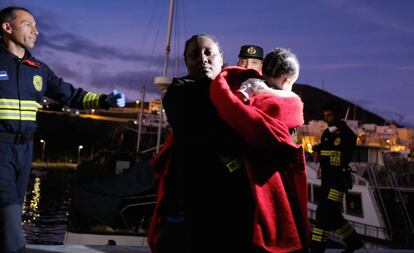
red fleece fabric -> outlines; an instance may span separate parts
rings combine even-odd
[[[171,132],[167,137],[163,144],[163,147],[154,159],[151,160],[149,164],[154,169],[155,173],[156,188],[157,190],[157,203],[153,214],[148,232],[147,239],[153,253],[157,253],[157,249],[155,247],[159,239],[159,230],[161,223],[161,218],[159,215],[159,208],[164,199],[165,195],[165,178],[169,171],[169,166],[171,158],[170,151],[174,143],[174,138]]]
[[[305,233],[306,240],[309,234],[309,229],[307,213],[307,183],[305,171],[305,162],[302,148],[293,143],[288,128],[300,126],[303,122],[302,105],[300,100],[290,98],[286,99],[276,98],[269,95],[259,95],[251,99],[247,105],[240,101],[232,92],[238,89],[241,83],[249,78],[261,78],[257,72],[236,67],[228,67],[211,84],[210,93],[212,101],[216,108],[220,117],[244,138],[249,145],[255,148],[269,150],[273,153],[282,150],[286,150],[293,155],[286,157],[287,162],[269,164],[268,162],[259,161],[263,156],[259,159],[253,155],[246,156],[243,160],[247,169],[256,204],[253,242],[262,247],[268,252],[274,253],[279,252],[291,252],[302,248],[299,233]],[[153,216],[148,234],[148,242],[152,249],[152,252],[156,253],[156,246],[158,239],[158,231],[161,220],[158,213],[158,208],[161,204],[165,196],[164,179],[169,172],[169,165],[171,156],[170,151],[175,142],[171,133],[165,141],[160,153],[150,162],[156,173],[158,186],[157,199],[157,206]],[[296,200],[300,207],[300,216],[305,231],[298,231],[290,204],[292,200]],[[278,172],[277,169],[286,172]]]
[[[250,156],[243,160],[247,169],[256,203],[254,231],[253,241],[269,252],[289,252],[303,248],[300,238],[302,235],[307,241],[309,233],[309,227],[307,213],[307,184],[304,155],[302,148],[294,143],[289,132],[289,128],[301,126],[303,122],[303,104],[299,97],[279,97],[267,94],[259,95],[249,99],[248,104],[244,104],[233,92],[239,88],[242,82],[250,78],[261,78],[256,71],[235,67],[228,67],[221,72],[211,84],[210,93],[211,99],[220,117],[244,138],[246,142],[253,147],[278,152],[285,149],[294,155],[283,158],[289,160],[282,163],[267,164],[259,167],[255,159],[263,159],[263,155],[258,158]],[[304,231],[298,231],[291,206],[292,201],[296,201],[300,208],[301,226]],[[285,164],[284,168],[276,167]],[[283,184],[282,178],[286,179]]]

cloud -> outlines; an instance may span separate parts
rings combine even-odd
[[[97,60],[108,59],[113,59],[126,61],[141,62],[162,61],[163,57],[162,55],[153,56],[145,54],[140,54],[121,49],[108,46],[99,45],[94,42],[76,34],[68,32],[66,33],[58,32],[60,33],[49,33],[48,35],[44,35],[40,34],[38,39],[39,49],[49,49],[62,52],[68,52],[86,57]]]
[[[101,89],[108,88],[108,90],[116,88],[120,90],[124,88],[139,91],[144,84],[148,92],[159,93],[159,89],[153,85],[153,78],[160,75],[159,71],[153,71],[149,72],[143,71],[131,71],[119,72],[114,74],[110,72],[104,72],[100,71],[91,76],[87,82],[92,86]]]
[[[403,3],[400,1],[393,6],[392,1],[389,2],[389,8],[384,8],[384,4],[378,6],[374,4],[372,6],[365,3],[361,1],[357,1],[341,0],[333,1],[325,0],[326,3],[339,9],[345,10],[348,14],[366,21],[380,26],[381,27],[387,27],[404,33],[410,35],[414,33],[410,21],[406,22],[403,20],[404,18],[403,12],[400,11],[405,8],[408,10],[412,9],[412,2],[406,1],[407,6],[403,7],[399,4]],[[397,6],[399,11],[395,13],[393,16],[393,7]],[[409,12],[408,16],[411,16],[411,12]],[[379,10],[380,7],[383,10]]]
[[[398,70],[405,70],[414,71],[414,65],[400,65],[392,67]]]
[[[307,66],[307,69],[310,70],[332,70],[348,68],[360,68],[375,67],[379,67],[377,66],[372,64],[356,62],[354,63],[350,62],[352,63],[331,63],[325,64],[313,65]]]
[[[146,53],[140,53],[132,52],[126,48],[114,47],[101,45],[96,42],[73,32],[62,32],[62,30],[59,26],[55,24],[53,16],[49,19],[44,18],[45,15],[40,15],[37,21],[41,27],[41,31],[37,42],[38,50],[52,50],[62,52],[67,52],[96,60],[108,59],[113,60],[118,60],[143,63],[147,64],[154,61],[157,62],[162,62],[165,57],[160,54],[154,56]]]

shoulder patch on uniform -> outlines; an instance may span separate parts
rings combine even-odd
[[[7,71],[1,71],[0,69],[0,80],[8,80],[9,79]]]
[[[336,146],[340,145],[341,141],[341,138],[339,137],[335,139],[334,144]]]
[[[43,80],[41,76],[40,75],[37,75],[33,76],[33,85],[36,90],[40,92],[42,89],[43,84]]]

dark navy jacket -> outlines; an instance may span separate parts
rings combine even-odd
[[[6,47],[0,41],[0,132],[25,134],[34,132],[37,128],[36,119],[37,110],[42,107],[39,103],[44,96],[46,96],[64,105],[74,108],[84,109],[99,108],[107,108],[108,106],[105,101],[106,95],[98,93],[87,92],[80,88],[75,88],[69,83],[64,82],[62,78],[57,77],[47,65],[37,60],[27,51],[22,60],[8,51]]]

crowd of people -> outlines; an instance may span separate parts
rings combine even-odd
[[[324,252],[327,232],[333,230],[342,235],[348,246],[347,253],[363,246],[353,228],[342,217],[340,207],[343,195],[349,189],[342,182],[355,141],[352,131],[341,121],[337,110],[330,110],[335,116],[324,116],[329,127],[324,133],[320,145],[315,149],[320,158],[322,171],[322,192],[315,225],[311,231],[307,213],[307,183],[303,148],[294,141],[297,128],[304,124],[302,99],[291,90],[299,75],[300,65],[298,58],[291,50],[284,48],[275,48],[265,55],[262,47],[255,45],[241,45],[237,66],[223,68],[224,60],[223,50],[218,40],[212,35],[200,33],[189,38],[184,45],[184,60],[188,72],[186,76],[174,78],[167,90],[162,102],[172,131],[166,140],[162,149],[150,163],[156,173],[157,193],[157,202],[147,239],[153,253],[181,252],[224,252],[251,253],[258,252]],[[17,7],[8,7],[0,11],[1,38],[0,43],[0,161],[0,252],[25,252],[25,241],[21,224],[21,209],[29,177],[32,157],[33,134],[36,129],[37,102],[45,95],[71,107],[86,108],[98,108],[121,107],[125,105],[125,95],[115,90],[107,95],[85,91],[70,84],[57,77],[47,65],[33,57],[28,51],[34,47],[38,31],[35,19],[28,9]]]

